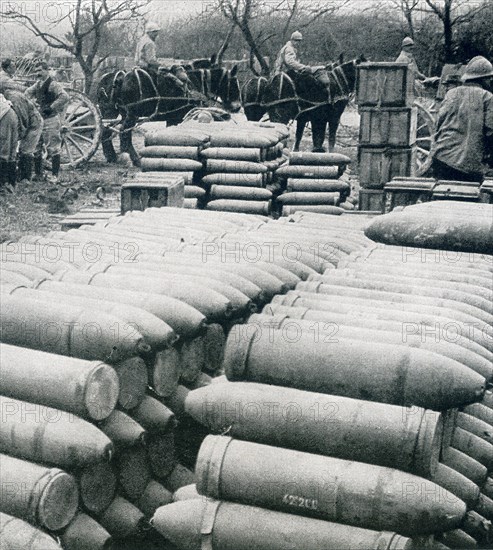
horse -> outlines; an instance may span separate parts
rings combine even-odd
[[[121,116],[122,124],[120,135],[120,150],[129,154],[134,165],[140,165],[140,159],[132,144],[132,130],[141,118],[154,121],[166,121],[169,126],[179,124],[190,110],[200,105],[219,103],[226,111],[235,112],[241,108],[240,91],[237,76],[238,67],[235,66],[230,70],[217,66],[212,66],[213,60],[210,60],[210,68],[199,68],[187,67],[188,82],[185,84],[170,71],[160,70],[154,77],[141,68],[135,68],[128,72],[118,71],[104,75],[99,82],[97,93],[97,101],[103,117],[115,119]],[[116,156],[112,143],[113,131],[109,128],[105,128],[102,142],[104,154],[109,162],[116,162]],[[206,60],[200,60],[202,66],[206,64]]]
[[[271,121],[287,124],[291,120],[296,120],[297,124],[294,150],[298,152],[306,123],[310,121],[312,128],[313,152],[324,152],[324,142],[327,124],[329,128],[328,137],[329,151],[333,151],[335,147],[336,136],[341,117],[349,101],[350,95],[354,92],[356,80],[356,66],[365,59],[361,58],[340,64],[334,63],[326,67],[330,82],[329,91],[312,76],[292,72],[276,74],[270,81],[249,81],[242,90],[246,117],[260,117],[267,111]]]

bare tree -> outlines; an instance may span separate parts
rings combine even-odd
[[[437,16],[443,26],[444,40],[444,59],[445,63],[450,63],[454,62],[454,31],[458,26],[471,20],[488,5],[488,1],[470,2],[470,0],[425,0],[425,6],[421,9]]]
[[[392,4],[397,7],[401,11],[406,22],[407,30],[408,35],[414,40],[416,35],[414,19],[414,14],[421,0],[392,0]]]
[[[300,30],[308,27],[318,19],[334,13],[349,3],[351,0],[326,0],[321,2],[310,0],[279,0],[275,1],[247,0],[217,0],[217,5],[224,17],[231,21],[233,25],[239,28],[250,50],[250,67],[255,74],[270,75],[270,68],[265,58],[270,52],[266,45],[272,38],[279,36],[285,42],[295,23]],[[277,21],[285,21],[280,26],[281,30],[275,29],[258,28],[258,22],[268,20],[275,17]],[[260,67],[260,73],[255,68],[255,63]]]
[[[85,90],[88,94],[92,87],[94,75],[107,56],[97,59],[105,29],[112,23],[140,19],[150,0],[76,0],[67,13],[60,16],[57,21],[51,23],[49,30],[43,30],[36,18],[29,15],[14,4],[3,13],[4,19],[17,22],[26,28],[52,48],[65,51],[74,56],[83,71],[85,79]],[[62,37],[56,34],[56,28],[68,20],[71,30]]]

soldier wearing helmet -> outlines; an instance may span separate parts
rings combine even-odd
[[[469,62],[461,79],[461,85],[447,92],[438,114],[436,131],[432,152],[432,167],[434,175],[437,179],[482,182],[484,178],[484,160],[493,165],[493,95],[489,90],[493,81],[493,66],[485,57],[477,56]]]
[[[422,73],[420,72],[415,59],[414,55],[415,45],[413,39],[409,37],[405,37],[402,42],[402,48],[400,53],[395,62],[400,63],[404,63],[408,64],[410,72],[412,71],[414,79],[420,81],[424,81],[427,77]]]
[[[326,88],[329,89],[330,84],[330,80],[325,67],[319,67],[313,68],[308,65],[304,65],[299,61],[298,48],[304,38],[299,31],[294,31],[291,36],[290,40],[286,43],[280,51],[277,57],[274,68],[274,74],[278,74],[282,72],[292,72],[307,75],[311,75]]]
[[[139,41],[137,45],[135,59],[136,65],[148,71],[155,72],[158,70],[159,66],[157,59],[155,41],[161,29],[157,23],[149,22],[146,27],[146,31],[143,37]]]

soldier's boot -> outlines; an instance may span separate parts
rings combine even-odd
[[[34,159],[34,165],[35,181],[42,181],[43,179],[43,160],[41,156],[35,156]]]
[[[30,182],[32,178],[33,166],[33,155],[21,155],[19,159],[19,181],[24,182],[22,183]]]
[[[17,165],[16,161],[10,161],[6,163],[7,175],[7,182],[10,187],[15,188],[17,180]]]
[[[61,161],[60,156],[61,155],[53,155],[51,159],[52,166],[51,173],[51,175],[46,179],[51,183],[57,183],[59,174]]]
[[[8,164],[5,160],[1,159],[0,160],[0,192],[2,192],[3,194],[5,184],[7,183],[7,177],[8,171],[7,164]]]

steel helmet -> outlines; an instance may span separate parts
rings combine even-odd
[[[481,56],[477,56],[470,60],[461,79],[463,82],[478,79],[489,77],[493,77],[493,67],[492,63],[488,61],[485,57]]]
[[[414,45],[414,41],[413,39],[409,37],[405,37],[402,42],[402,47],[408,46],[412,46]]]
[[[146,33],[154,32],[159,31],[161,30],[160,26],[156,23],[152,22],[149,22],[146,26]]]
[[[291,36],[291,40],[300,41],[303,39],[302,33],[298,31],[294,31]]]

